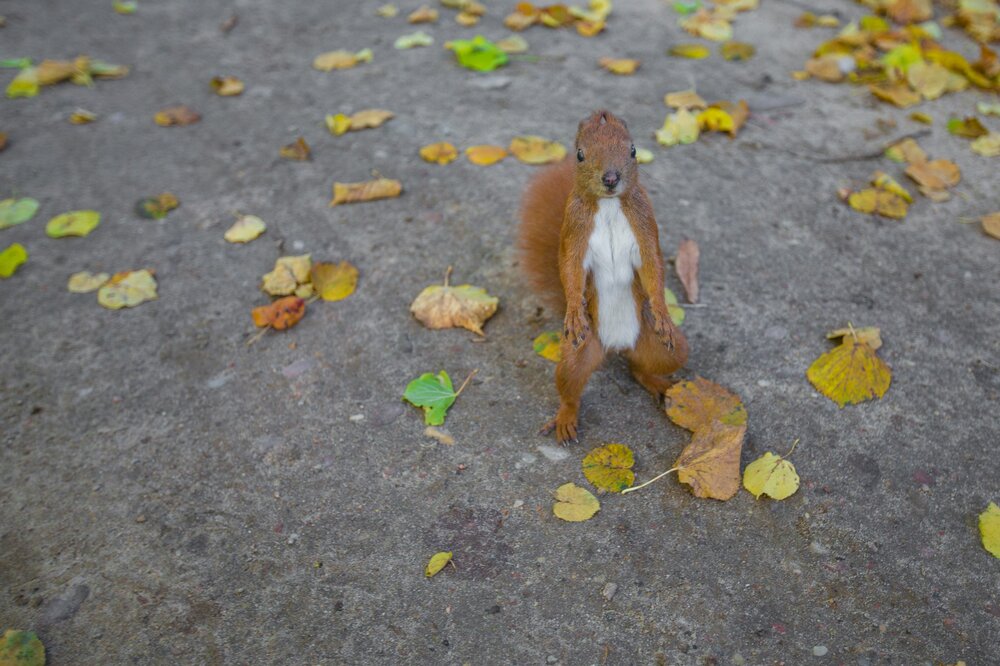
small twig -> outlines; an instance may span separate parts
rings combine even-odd
[[[796,447],[800,440],[798,437],[793,443],[789,451],[783,456],[782,457],[783,459],[787,459],[792,453]]]
[[[682,469],[682,467],[676,467],[668,470],[647,481],[642,484],[622,490],[623,495],[630,492],[636,491],[654,482],[670,473]]]
[[[253,336],[246,342],[246,346],[250,346],[256,342],[264,336],[271,327],[269,324],[268,326],[264,327]]]
[[[449,265],[446,271],[445,277],[444,280],[444,286],[447,287],[449,286],[450,275],[451,275],[453,270],[453,266]]]
[[[465,388],[472,378],[478,373],[478,369],[474,369],[468,376],[455,394],[456,399]]]

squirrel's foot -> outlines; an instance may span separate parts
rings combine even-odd
[[[542,435],[547,435],[555,431],[558,443],[564,446],[571,442],[578,443],[577,424],[577,418],[575,414],[571,414],[565,413],[561,407],[556,416],[545,424],[538,432]]]
[[[674,336],[675,326],[670,318],[669,311],[664,310],[663,312],[652,313],[651,322],[653,331],[661,342],[666,346],[668,350],[673,351],[675,347],[675,343]]]
[[[564,339],[568,341],[573,345],[574,349],[578,348],[583,344],[590,332],[590,327],[583,309],[579,308],[573,310],[567,311],[564,323]]]

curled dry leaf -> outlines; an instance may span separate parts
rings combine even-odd
[[[278,299],[267,305],[254,308],[251,313],[255,325],[260,328],[270,327],[276,330],[284,330],[295,326],[304,316],[306,309],[306,303],[302,298],[295,296],[287,296]]]
[[[471,163],[481,166],[488,166],[496,163],[504,159],[508,154],[507,150],[502,146],[490,145],[478,145],[467,148],[465,151],[466,156]]]
[[[352,131],[379,127],[389,120],[393,118],[395,114],[391,111],[380,109],[366,109],[350,115],[350,128]]]
[[[558,363],[562,359],[561,350],[561,335],[559,331],[542,332],[533,340],[533,349],[536,354],[550,361]]]
[[[165,127],[174,126],[186,126],[198,122],[201,118],[200,114],[184,104],[179,106],[168,107],[161,110],[153,117],[157,125]]]
[[[668,55],[698,60],[708,58],[711,53],[710,49],[706,46],[702,44],[678,44],[671,47],[668,51]]]
[[[374,180],[355,183],[344,183],[334,182],[333,187],[333,198],[329,205],[334,206],[347,203],[353,203],[371,201],[381,199],[398,197],[402,191],[402,184],[398,180],[383,178],[378,178]]]
[[[826,337],[830,340],[838,340],[853,334],[859,342],[863,342],[875,350],[879,349],[883,345],[879,327],[868,327],[852,328],[841,328],[827,333]]]
[[[94,122],[98,116],[93,112],[82,108],[78,108],[73,111],[69,117],[69,122],[74,125],[82,125]]]
[[[420,157],[428,162],[441,165],[447,164],[455,160],[458,156],[458,150],[451,144],[444,141],[439,143],[431,144],[420,148],[419,153]]]
[[[675,269],[685,291],[686,298],[689,303],[697,303],[699,293],[698,274],[700,251],[696,241],[686,238],[679,246],[675,262]]]
[[[984,232],[990,236],[999,240],[1000,240],[1000,211],[985,216],[981,218],[981,224]]]
[[[898,163],[915,164],[926,162],[928,158],[927,155],[915,140],[911,138],[907,138],[890,146],[886,151],[886,157]]]
[[[553,512],[556,517],[569,522],[580,522],[590,519],[600,510],[600,503],[594,495],[585,489],[580,487],[573,483],[566,483],[559,487],[555,494],[555,502],[553,506]]]
[[[461,327],[483,336],[482,326],[497,310],[499,299],[488,294],[484,289],[466,284],[455,287],[449,286],[446,281],[444,285],[433,285],[424,289],[413,302],[410,309],[414,316],[427,328],[438,329]]]
[[[599,61],[599,65],[609,72],[619,75],[632,75],[640,66],[640,61],[635,59],[602,57]]]
[[[238,78],[234,76],[216,76],[211,79],[210,85],[215,92],[220,96],[235,96],[239,95],[244,91],[245,87],[244,83]]]
[[[679,109],[703,109],[708,105],[703,98],[693,89],[687,90],[672,92],[665,95],[664,102],[668,107]]]
[[[422,31],[400,36],[395,40],[393,45],[396,50],[404,50],[419,47],[431,46],[434,42],[433,37]]]
[[[247,243],[259,237],[266,229],[266,224],[262,219],[254,215],[240,215],[236,221],[224,234],[224,238],[227,242],[234,243]]]
[[[137,202],[135,206],[136,213],[141,217],[148,219],[161,219],[167,216],[170,211],[178,207],[180,203],[176,196],[169,192],[165,192],[155,196],[142,199]]]
[[[59,238],[69,236],[86,236],[100,224],[100,213],[92,210],[79,210],[69,212],[53,217],[46,225],[46,234],[52,238]]]
[[[497,47],[509,54],[517,54],[526,52],[530,46],[524,38],[519,35],[513,35],[508,37],[501,39],[496,42]]]
[[[925,162],[911,163],[905,171],[906,175],[916,182],[923,188],[930,190],[943,190],[958,184],[961,175],[958,166],[949,160],[940,159]]]
[[[27,261],[29,255],[23,245],[19,243],[13,243],[0,253],[0,278],[9,278],[16,272],[19,267]]]
[[[358,269],[346,260],[337,264],[318,262],[312,266],[310,273],[314,293],[325,301],[338,301],[348,297],[355,291],[359,275]]]
[[[689,17],[679,22],[681,27],[691,34],[715,41],[723,42],[731,39],[733,35],[732,27],[728,20],[718,13],[702,8]]]
[[[359,63],[371,61],[373,56],[371,49],[366,48],[354,53],[342,50],[336,50],[317,55],[313,62],[313,67],[318,70],[323,71],[328,71],[353,68]]]
[[[425,568],[425,576],[428,578],[432,577],[441,571],[452,559],[452,552],[438,552],[430,558]]]
[[[310,253],[296,256],[284,256],[277,259],[273,270],[263,276],[261,289],[272,296],[283,296],[295,293],[301,296],[297,291],[300,285],[304,285],[310,283],[311,259]]]
[[[807,377],[818,391],[835,402],[840,407],[882,397],[889,387],[891,380],[891,370],[876,354],[874,349],[855,335],[844,335],[842,344],[818,358],[808,369]]]
[[[470,27],[476,25],[480,19],[480,15],[475,14],[467,11],[460,11],[455,17],[455,21],[460,25],[464,27]]]
[[[427,5],[423,5],[412,12],[408,17],[408,22],[412,24],[435,22],[438,20],[439,16],[438,11]]]
[[[634,463],[634,457],[632,452],[627,446],[617,443],[612,443],[605,446],[592,449],[582,461],[582,469],[586,478],[598,489],[610,492],[617,493],[628,487],[632,486],[634,482],[634,474],[632,470]]]
[[[424,431],[425,436],[432,438],[447,446],[453,446],[455,443],[455,439],[445,431],[434,426],[427,426]]]
[[[376,14],[381,17],[386,18],[392,18],[399,14],[399,8],[394,4],[389,3],[381,6],[376,10]]]
[[[730,61],[740,61],[747,60],[753,57],[755,53],[755,47],[748,43],[733,41],[729,41],[720,46],[720,53],[725,60]]]
[[[299,161],[305,161],[310,160],[311,150],[308,144],[303,137],[299,137],[292,143],[284,146],[280,148],[279,155],[283,158]]]
[[[728,500],[738,492],[740,481],[739,461],[746,430],[745,422],[739,425],[730,425],[716,420],[706,427],[701,427],[694,432],[691,442],[684,449],[674,464],[680,482],[690,484],[692,493],[697,497]]]
[[[974,116],[970,116],[963,119],[959,118],[952,118],[947,121],[947,129],[951,134],[965,138],[974,139],[988,134],[987,128]]]
[[[101,273],[93,274],[88,271],[83,271],[71,275],[68,281],[67,287],[69,292],[76,293],[87,293],[95,291],[108,282],[111,276],[106,273]]]
[[[917,104],[922,100],[921,95],[915,92],[905,83],[900,82],[891,84],[873,84],[869,85],[869,89],[873,95],[882,100],[901,108],[906,108]]]
[[[118,309],[134,307],[144,302],[157,299],[157,283],[151,270],[146,269],[121,272],[115,274],[103,285],[98,290],[98,303],[108,309]]]

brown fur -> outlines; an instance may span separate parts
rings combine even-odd
[[[638,242],[641,263],[632,286],[641,327],[635,346],[623,352],[637,381],[661,403],[665,390],[673,383],[666,377],[682,367],[688,358],[688,346],[684,335],[672,324],[663,295],[663,264],[658,237],[658,229],[648,195],[639,182],[637,164],[630,154],[632,142],[625,123],[606,111],[597,111],[579,124],[575,148],[583,151],[584,160],[578,163],[576,154],[535,176],[524,195],[518,241],[522,267],[531,285],[564,313],[562,360],[556,368],[556,384],[561,403],[555,418],[543,427],[543,432],[555,431],[559,442],[576,440],[580,397],[592,372],[600,366],[607,354],[597,334],[597,293],[590,276],[582,268],[592,231],[599,198],[608,194],[601,177],[610,172],[620,172],[622,209]]]

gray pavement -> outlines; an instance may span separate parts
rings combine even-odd
[[[943,130],[946,117],[971,114],[985,94],[971,90],[922,105],[937,119],[924,149],[961,165],[963,179],[950,203],[917,202],[903,223],[859,215],[837,200],[837,188],[881,168],[902,179],[898,164],[856,158],[919,126],[858,88],[789,78],[830,31],[793,29],[804,3],[774,0],[736,20],[736,38],[757,45],[757,57],[745,63],[667,58],[669,45],[689,41],[665,2],[619,0],[606,33],[595,39],[537,27],[522,33],[541,62],[517,61],[490,76],[459,69],[440,45],[454,37],[508,35],[500,21],[514,4],[494,2],[478,29],[460,28],[444,8],[430,49],[396,52],[392,40],[414,30],[403,17],[377,18],[375,2],[143,1],[133,17],[113,14],[110,2],[2,2],[1,57],[70,58],[83,53],[133,67],[124,80],[48,87],[34,100],[0,100],[0,126],[11,138],[0,158],[0,195],[34,196],[43,203],[35,220],[0,233],[0,246],[21,241],[32,256],[13,278],[0,282],[0,626],[38,630],[53,664],[907,664],[1000,664],[1000,563],[980,546],[975,516],[1000,495],[997,408],[1000,391],[1000,243],[960,220],[1000,209],[997,165]],[[745,491],[726,503],[697,499],[672,478],[627,497],[603,496],[601,513],[587,523],[565,524],[551,515],[551,491],[568,480],[584,484],[579,461],[591,447],[618,440],[635,450],[640,480],[670,466],[690,435],[668,421],[616,360],[593,378],[584,398],[581,444],[561,451],[534,432],[557,408],[550,363],[532,354],[531,338],[559,322],[520,281],[512,247],[519,196],[534,168],[509,160],[489,168],[423,163],[416,149],[433,141],[506,144],[515,134],[539,134],[570,142],[579,118],[600,105],[620,113],[657,160],[644,168],[668,257],[685,236],[701,244],[703,307],[690,309],[684,328],[693,344],[687,375],[703,375],[741,394],[750,414],[743,463],[802,438],[794,457],[803,488],[786,502],[756,501]],[[296,328],[246,347],[260,279],[279,255],[306,252],[321,260],[350,260],[361,269],[357,293],[340,303],[316,303]],[[881,326],[894,382],[883,400],[841,410],[810,387],[804,371],[828,346],[823,334],[847,323]],[[695,85],[705,98],[747,99],[755,115],[735,141],[716,135],[664,152],[651,138],[666,114],[662,94]],[[427,331],[409,315],[407,306],[451,264],[455,281],[481,285],[502,300],[483,340],[462,330]],[[155,268],[161,298],[131,310],[111,312],[64,286],[71,272]],[[399,400],[409,379],[444,368],[458,380],[477,367],[480,372],[447,416],[454,447],[424,437],[421,413]],[[364,180],[373,170],[404,181],[403,197],[371,204],[328,208],[332,182]],[[397,117],[379,129],[330,137],[323,115],[372,107],[395,110]],[[101,210],[102,225],[85,239],[48,239],[44,221],[79,207]],[[373,48],[374,61],[349,71],[321,73],[309,65],[323,50]],[[266,235],[244,247],[222,241],[234,211],[257,214],[270,224]],[[164,191],[176,193],[182,206],[161,222],[136,218],[134,201]],[[200,124],[159,129],[151,118],[161,108],[181,102],[202,112]],[[644,65],[634,77],[615,77],[595,67],[603,55],[640,57]],[[230,73],[248,82],[241,98],[217,98],[207,80]],[[279,160],[278,148],[301,135],[313,146],[312,162]],[[428,581],[422,567],[437,550],[452,550],[457,564]],[[814,8],[859,18],[859,4],[817,0]],[[66,118],[78,105],[101,115],[92,126],[71,126]],[[974,57],[973,42],[949,30],[944,43]],[[871,136],[879,119],[895,119],[896,129]],[[234,12],[240,22],[225,36],[218,25]]]

